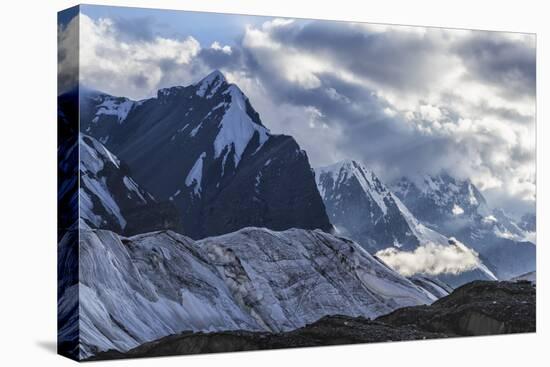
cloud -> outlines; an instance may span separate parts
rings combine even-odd
[[[143,25],[145,30],[141,34],[125,32],[128,28],[135,29],[135,26],[105,18],[94,20],[83,14],[79,14],[80,42],[80,83],[116,95],[126,96],[132,98],[141,98],[152,95],[158,88],[189,83],[196,78],[193,61],[200,50],[200,45],[196,39],[191,36],[179,39],[154,36],[147,29],[147,22]],[[60,30],[60,50],[70,47],[70,33],[71,29],[69,24],[66,30]]]
[[[240,82],[248,77],[263,86],[252,91],[251,100],[271,99],[260,112],[274,119],[265,122],[276,131],[291,128],[299,143],[307,149],[314,165],[324,165],[336,157],[349,157],[362,160],[376,170],[385,180],[390,181],[402,175],[410,176],[446,171],[459,178],[469,178],[487,194],[491,203],[502,199],[508,208],[528,209],[535,201],[535,118],[534,87],[535,73],[533,36],[492,32],[392,26],[380,27],[362,24],[316,21],[282,21],[274,20],[257,27],[248,27],[243,37],[239,62],[226,66],[242,75]],[[338,132],[324,146],[322,153],[314,146],[323,140],[311,141],[313,136],[320,137],[330,131]],[[292,105],[295,117],[281,122],[276,118]],[[313,130],[307,116],[313,110],[318,112]]]
[[[238,68],[242,63],[241,59],[242,57],[242,53],[240,48],[233,49],[228,45],[221,46],[218,42],[214,42],[209,48],[202,48],[197,56],[197,59],[208,68],[213,69],[231,69]]]
[[[534,35],[524,35],[520,34],[514,35],[503,35],[496,32],[478,32],[454,46],[455,51],[459,54],[472,77],[493,84],[506,96],[512,98],[522,98],[525,94],[532,98],[535,92],[536,74],[536,57],[534,39]]]
[[[419,246],[413,251],[401,251],[395,248],[388,248],[377,252],[376,256],[389,266],[404,276],[411,276],[417,274],[433,275],[450,274],[454,275],[473,270],[480,265],[480,260],[477,253],[463,244],[453,239],[452,243],[448,245],[444,245],[429,243]]]
[[[154,42],[155,38],[155,33],[153,28],[155,21],[153,17],[131,17],[127,18],[119,17],[112,21],[111,27],[112,26],[118,38],[127,41],[139,41]]]

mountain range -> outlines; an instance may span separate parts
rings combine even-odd
[[[455,242],[454,238],[448,237],[422,224],[408,209],[401,201],[373,172],[357,161],[346,160],[327,167],[316,168],[316,175],[318,187],[325,204],[329,217],[339,234],[352,238],[373,254],[388,248],[411,252],[420,247],[429,244],[444,248],[451,245]],[[457,274],[439,276],[452,286],[458,286],[470,281],[478,279],[489,280],[496,280],[495,276],[482,262],[473,267]]]
[[[292,136],[272,134],[239,87],[227,81],[222,73],[215,71],[193,85],[160,89],[155,97],[139,101],[82,88],[58,97],[60,136],[66,136],[59,148],[59,203],[69,214],[60,216],[58,272],[62,275],[58,288],[61,338],[74,356],[85,359],[105,350],[127,351],[147,342],[185,331],[216,332],[243,330],[254,332],[289,332],[328,315],[374,318],[402,307],[429,304],[451,293],[453,288],[474,280],[492,280],[521,277],[535,270],[534,217],[525,216],[518,224],[502,211],[489,209],[480,191],[469,181],[460,181],[447,174],[426,177],[421,181],[404,178],[388,185],[362,163],[350,159],[330,166],[312,169],[308,156]],[[383,253],[410,255],[427,246],[445,250],[452,249],[473,254],[475,263],[461,271],[404,273],[384,260]],[[80,121],[80,131],[72,131],[70,121]]]
[[[121,234],[133,234],[153,229],[173,229],[195,239],[228,233],[250,226],[279,230],[292,228],[319,229],[350,237],[372,254],[389,247],[411,252],[427,242],[445,246],[457,240],[478,253],[482,263],[476,274],[462,275],[463,281],[449,281],[455,286],[472,279],[508,279],[533,271],[535,267],[534,216],[525,215],[518,224],[501,210],[489,208],[483,195],[470,180],[460,180],[447,173],[412,179],[404,177],[388,185],[360,162],[349,160],[313,170],[307,156],[291,136],[271,134],[249,100],[235,84],[229,83],[221,72],[216,70],[195,84],[162,89],[152,98],[136,101],[83,88],[80,94],[80,127],[85,139],[93,142],[121,164],[122,171],[113,170],[109,179],[106,172],[114,163],[104,158],[103,182],[112,186],[108,190],[122,190],[111,197],[122,210],[142,219],[130,221],[129,230],[124,230],[112,210],[112,200],[104,200],[104,208],[91,192],[101,186],[96,179],[92,188],[87,181],[93,174],[89,170],[83,174],[83,187],[80,195],[85,210],[92,199],[101,218],[110,224],[91,223],[92,215],[85,220],[94,227],[109,229]],[[147,203],[131,198],[140,192]],[[163,227],[154,222],[153,217],[163,222]],[[128,184],[138,190],[132,192]]]
[[[418,180],[412,180],[408,178],[401,178],[391,186],[393,191],[414,215],[428,227],[445,235],[454,237],[467,244],[479,253],[485,264],[501,279],[507,279],[527,273],[534,270],[536,266],[536,248],[534,240],[533,226],[526,230],[522,228],[502,210],[498,209],[491,210],[482,194],[470,180],[459,180],[447,174],[443,174],[435,176],[425,176]]]

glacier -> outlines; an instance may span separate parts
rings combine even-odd
[[[80,351],[82,359],[108,349],[124,351],[151,340],[184,331],[202,331],[245,330],[278,332],[292,330],[315,321],[324,316],[338,314],[374,318],[401,307],[433,303],[438,296],[392,270],[371,255],[355,242],[317,230],[292,229],[280,232],[250,227],[228,234],[196,241],[172,231],[159,231],[126,237],[107,230],[92,229],[82,224],[80,235],[79,283],[67,288],[66,295],[60,297],[60,306],[71,302],[69,298],[75,291],[80,293],[79,315]],[[60,251],[69,251],[61,246]]]

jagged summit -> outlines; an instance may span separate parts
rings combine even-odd
[[[327,184],[321,184],[321,180],[324,175],[326,180],[330,176],[333,191],[338,186],[353,178],[360,186],[361,190],[365,193],[369,194],[376,203],[379,209],[386,215],[387,209],[384,197],[390,193],[374,173],[358,161],[350,159],[346,159],[328,166],[316,168],[319,191],[323,197],[327,194]]]
[[[370,251],[374,252],[391,246],[411,249],[415,248],[422,242],[429,240],[436,242],[446,243],[446,238],[429,230],[420,224],[395,195],[384,184],[375,173],[359,162],[354,160],[345,160],[329,166],[316,169],[316,179],[318,188],[333,224],[341,231],[357,241]]]
[[[200,83],[193,85],[198,88],[196,94],[201,97],[211,98],[220,88],[228,84],[224,76],[218,71],[214,71],[206,77],[199,82]]]
[[[186,86],[178,85],[159,89],[157,93],[157,98],[169,97],[179,95],[183,92],[184,94],[192,89],[194,94],[199,97],[210,99],[219,91],[223,91],[233,84],[230,84],[222,73],[218,70],[215,70],[197,82]]]
[[[210,91],[210,93],[215,93],[216,90],[225,83],[228,84],[227,80],[221,71],[215,70],[209,74],[198,82],[193,85],[199,88],[197,92],[198,95],[204,97],[207,91]]]
[[[136,180],[156,198],[172,202],[186,219],[184,233],[194,238],[225,233],[247,226],[261,226],[278,230],[297,228],[332,230],[316,187],[307,156],[292,137],[272,134],[264,125],[245,93],[235,84],[229,83],[220,71],[216,70],[194,84],[161,89],[156,97],[136,102],[120,97],[104,96],[100,99],[87,99],[81,106],[81,130],[99,141],[130,167]]]

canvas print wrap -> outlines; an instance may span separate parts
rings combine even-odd
[[[58,352],[77,361],[252,350],[535,332],[536,286],[535,35],[528,34],[101,6],[82,5],[58,13]]]

